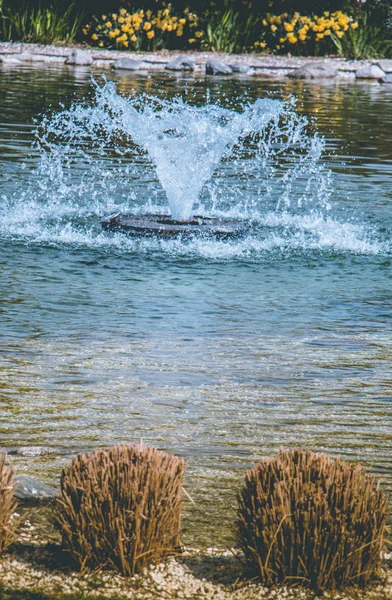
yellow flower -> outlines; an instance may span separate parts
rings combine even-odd
[[[138,36],[134,35],[131,37],[131,40],[134,44],[137,40],[137,37]]]
[[[275,25],[271,25],[271,26],[270,28],[273,33],[276,32],[277,28],[277,26]]]
[[[337,31],[336,34],[338,38],[342,38],[344,35],[344,31]]]
[[[292,44],[295,44],[298,40],[296,36],[292,35],[288,35],[287,37],[288,41]]]
[[[357,29],[358,27],[358,22],[354,22],[352,23],[351,24],[351,28],[353,29]]]
[[[148,39],[152,39],[155,35],[155,31],[153,30],[152,30],[147,33],[147,37]]]
[[[114,31],[110,31],[109,33],[109,37],[112,38],[116,37],[116,33]]]
[[[287,32],[292,32],[294,28],[292,24],[287,22],[284,23],[284,28],[286,31]]]
[[[183,19],[179,19],[181,20],[179,21],[181,25],[185,25],[186,24],[186,20],[185,18],[181,18]]]
[[[266,27],[268,24],[267,20],[265,19],[262,20],[262,25]]]
[[[316,36],[316,40],[319,41],[324,38],[324,33],[317,33]]]
[[[260,42],[259,45],[260,48],[263,49],[266,47],[266,43]]]
[[[283,44],[285,42],[285,38],[281,37],[280,39],[279,37],[279,43]]]
[[[200,38],[203,37],[203,32],[201,31],[197,31],[196,33],[195,31],[195,36],[196,38]]]
[[[95,33],[93,33],[91,37],[92,40],[97,41],[98,39],[98,35]]]
[[[104,46],[104,43],[102,42],[101,42],[97,45],[101,48],[105,47]]]
[[[118,19],[118,23],[122,24],[122,22],[123,24],[125,20],[124,17],[120,16]]]
[[[106,15],[102,15],[101,17],[102,21],[106,21],[107,17]]]
[[[192,44],[196,42],[196,39],[192,38],[191,38],[187,41],[191,44]]]
[[[112,26],[112,23],[109,21],[105,23],[106,26],[109,30]]]
[[[113,20],[116,20],[117,18],[117,14],[114,13],[111,15]]]
[[[146,21],[144,24],[143,28],[145,31],[149,31],[150,30],[152,26],[150,22]]]
[[[325,37],[326,36],[330,36],[331,35],[331,31],[330,29],[326,29],[324,32]]]

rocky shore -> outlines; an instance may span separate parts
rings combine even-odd
[[[166,600],[179,598],[197,600],[314,600],[317,596],[311,591],[303,587],[282,586],[271,588],[264,587],[256,581],[243,579],[242,555],[234,550],[213,548],[201,549],[184,548],[182,553],[166,562],[152,567],[143,573],[132,578],[126,578],[109,571],[79,573],[74,568],[67,555],[62,551],[58,534],[50,525],[48,515],[30,509],[30,515],[20,528],[18,540],[0,559],[0,600],[78,600],[93,598],[104,600]],[[338,593],[326,592],[321,597],[330,600],[392,600],[392,553],[384,557],[381,578],[365,591],[354,587]]]
[[[348,81],[367,80],[385,83],[392,83],[392,59],[357,60],[357,61],[333,57],[329,58],[297,57],[246,54],[240,55],[232,55],[220,53],[196,52],[179,53],[172,51],[164,51],[153,53],[138,53],[48,45],[2,42],[0,46],[0,62],[3,67],[14,67],[28,63],[38,66],[45,63],[70,66],[95,70],[115,69],[124,73],[134,71],[149,72],[193,72],[198,75],[243,76],[275,77],[276,78],[289,77],[301,79],[332,79]]]

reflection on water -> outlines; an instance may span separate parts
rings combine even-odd
[[[32,120],[50,105],[68,105],[92,92],[87,72],[51,70],[0,70],[0,247],[0,415],[0,442],[14,451],[10,458],[18,468],[53,482],[74,453],[106,444],[142,440],[185,456],[188,463],[187,488],[197,505],[187,507],[186,542],[220,544],[229,539],[229,525],[235,504],[234,491],[245,469],[261,457],[275,454],[281,446],[301,446],[361,461],[382,478],[385,489],[392,492],[392,397],[391,266],[390,262],[392,149],[389,142],[392,125],[392,90],[381,86],[250,80],[208,80],[209,99],[232,105],[232,98],[297,97],[297,111],[318,119],[314,126],[326,137],[327,151],[324,162],[332,171],[330,211],[320,214],[316,203],[284,213],[276,210],[273,201],[260,210],[263,227],[260,238],[236,244],[127,243],[121,236],[102,236],[97,224],[101,211],[119,193],[128,204],[130,198],[158,188],[153,175],[140,164],[140,177],[120,183],[115,177],[94,196],[90,183],[83,188],[60,190],[57,212],[63,211],[62,221],[53,221],[53,189],[37,190],[38,151],[32,148]],[[162,96],[183,93],[190,102],[205,102],[206,80],[171,76],[144,78],[136,75],[117,79],[121,90],[128,93],[135,89]],[[216,179],[242,186],[227,166],[216,173]],[[255,197],[260,184],[257,178],[243,193]],[[52,194],[52,206],[44,205],[46,191]],[[78,175],[76,165],[70,167],[70,178]]]

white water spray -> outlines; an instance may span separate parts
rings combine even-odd
[[[215,258],[253,258],[279,253],[290,255],[296,252],[329,252],[379,253],[389,250],[372,228],[357,221],[348,222],[344,215],[337,218],[331,207],[331,188],[337,185],[321,157],[325,142],[316,134],[310,133],[307,119],[296,112],[295,103],[261,98],[253,103],[238,103],[235,110],[212,104],[194,106],[179,99],[165,100],[145,95],[126,98],[118,94],[113,82],[95,87],[95,99],[75,103],[68,109],[45,115],[37,130],[38,168],[24,174],[24,180],[5,196],[0,210],[0,237],[24,239],[28,242],[118,248],[126,252],[163,252],[170,255],[192,255]],[[225,242],[200,238],[185,240],[131,239],[123,235],[102,232],[100,218],[117,211],[135,216],[148,213],[168,214],[168,203],[174,220],[185,220],[194,214],[213,217],[244,220],[252,225],[246,237]]]
[[[252,104],[244,105],[240,112],[209,104],[202,107],[191,106],[180,99],[166,101],[148,96],[125,98],[118,94],[112,82],[96,88],[96,101],[94,106],[73,105],[71,109],[60,113],[44,123],[41,145],[54,155],[62,148],[63,159],[69,160],[78,146],[89,143],[102,149],[105,144],[114,144],[117,152],[126,155],[132,143],[137,145],[140,151],[145,151],[155,167],[156,173],[168,200],[172,218],[180,221],[190,219],[194,208],[198,203],[202,189],[211,178],[223,159],[238,158],[241,153],[251,153],[256,162],[248,162],[246,169],[267,167],[266,161],[295,148],[300,151],[297,176],[301,173],[301,163],[306,162],[306,169],[311,171],[311,164],[316,165],[322,150],[322,142],[317,138],[311,139],[303,133],[307,120],[300,118],[283,101],[268,99],[258,99]],[[289,185],[290,177],[286,174],[285,185]]]

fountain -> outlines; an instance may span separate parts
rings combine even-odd
[[[40,185],[44,190],[44,177],[49,177],[54,203],[63,205],[76,194],[79,200],[70,202],[69,209],[76,220],[81,215],[87,198],[96,198],[95,206],[89,207],[88,214],[100,215],[102,228],[110,232],[121,232],[135,238],[202,238],[224,240],[260,235],[260,205],[271,206],[272,210],[286,210],[295,196],[300,207],[315,199],[320,205],[320,197],[323,193],[319,162],[324,142],[316,135],[308,135],[306,118],[293,111],[294,102],[265,98],[251,102],[233,101],[229,108],[216,104],[193,105],[180,98],[165,100],[144,94],[125,97],[118,93],[114,83],[106,82],[101,86],[95,84],[95,100],[75,103],[68,109],[44,117],[36,133],[41,156]],[[81,175],[76,186],[69,175],[76,169]],[[120,183],[110,184],[116,176],[121,177]],[[52,211],[58,220],[59,213],[55,206]]]
[[[170,214],[128,214],[120,210],[106,216],[101,220],[102,229],[120,231],[132,236],[187,237],[195,234],[220,239],[240,236],[249,232],[250,224],[242,219],[208,216],[196,208],[203,188],[223,160],[227,160],[238,148],[247,149],[250,140],[261,138],[272,127],[279,128],[279,122],[287,107],[280,100],[262,99],[242,106],[240,110],[234,110],[210,104],[198,108],[179,99],[168,101],[145,95],[126,98],[118,94],[114,84],[106,82],[102,87],[96,85],[96,104],[91,106],[75,104],[69,110],[58,113],[43,123],[44,134],[40,141],[42,148],[48,147],[54,153],[58,153],[60,145],[72,156],[78,141],[82,144],[87,140],[91,147],[103,141],[116,147],[116,152],[126,156],[130,147],[137,148],[139,152],[147,155],[155,168],[156,174],[167,198]]]
[[[116,213],[102,219],[102,228],[117,231],[122,231],[130,235],[138,235],[165,237],[187,236],[195,234],[223,239],[247,233],[250,227],[241,220],[216,218],[191,214],[205,183],[212,177],[215,169],[224,156],[230,153],[234,145],[255,132],[261,133],[272,120],[276,120],[282,111],[282,103],[275,100],[258,100],[240,113],[214,105],[195,107],[178,100],[170,103],[146,97],[142,100],[130,101],[117,96],[113,107],[113,95],[109,93],[110,105],[122,127],[141,148],[145,149],[153,162],[160,182],[165,191],[170,209],[170,216],[153,214],[138,217]]]

